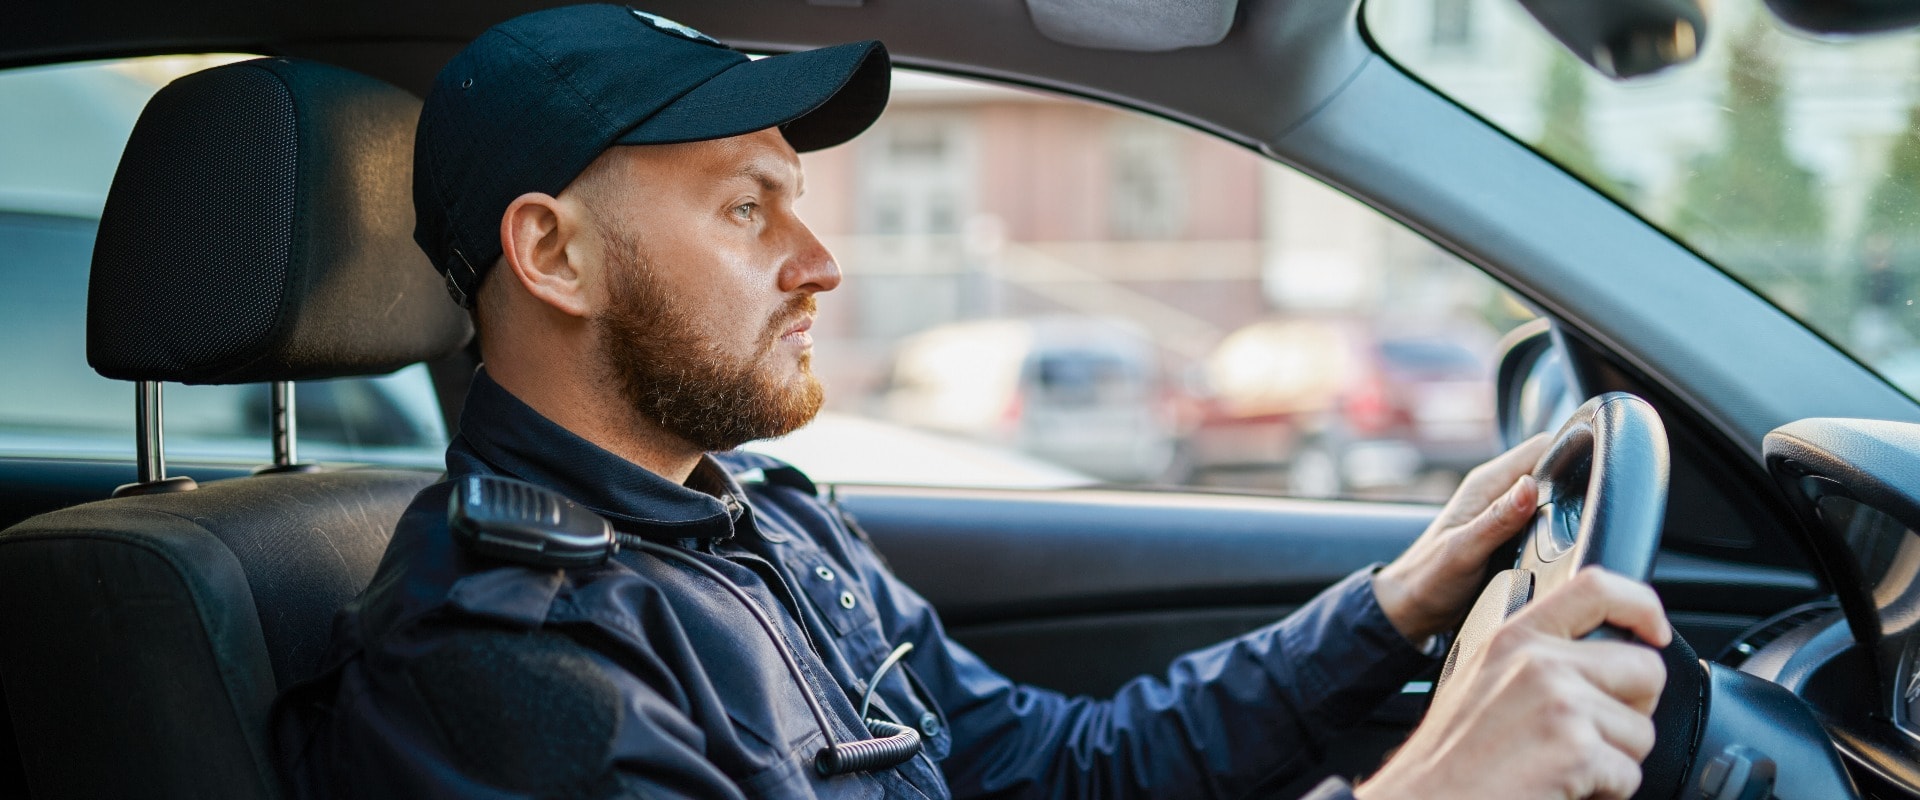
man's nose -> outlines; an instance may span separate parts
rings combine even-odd
[[[813,293],[831,291],[840,284],[842,275],[836,261],[824,245],[805,225],[796,222],[797,233],[796,248],[783,266],[780,277],[780,291],[785,292],[805,291]]]

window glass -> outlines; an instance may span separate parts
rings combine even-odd
[[[1450,493],[1463,471],[1496,452],[1490,375],[1498,336],[1530,315],[1483,274],[1340,193],[1242,148],[1145,114],[1029,91],[904,71],[896,73],[891,107],[871,131],[847,145],[803,156],[808,190],[800,211],[836,255],[847,278],[820,301],[813,368],[828,383],[829,411],[814,425],[785,439],[752,445],[793,461],[823,480],[1034,486],[1100,482],[1225,487],[1317,496],[1438,499]]]
[[[85,318],[87,276],[98,220],[119,156],[145,102],[172,78],[247,56],[215,55],[135,59],[0,71],[0,177],[0,343],[0,456],[38,456],[132,458],[134,450],[133,384],[101,378],[86,365]],[[426,369],[417,365],[387,377],[303,383],[296,388],[300,453],[303,459],[436,464],[447,438]],[[268,386],[165,386],[166,454],[176,461],[269,462]]]
[[[1473,0],[1433,0],[1430,30],[1432,44],[1438,48],[1467,46],[1472,41],[1472,10]]]
[[[1368,31],[1384,52],[1403,67],[1654,223],[1915,397],[1920,396],[1920,198],[1920,34],[1912,31],[1867,37],[1815,38],[1785,29],[1759,0],[1720,0],[1710,5],[1709,32],[1697,62],[1627,83],[1610,82],[1580,63],[1511,0],[1471,0],[1476,21],[1460,46],[1439,47],[1415,21],[1444,13],[1464,0],[1369,0],[1364,10]]]

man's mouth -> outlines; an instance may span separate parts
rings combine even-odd
[[[812,345],[812,339],[809,331],[813,323],[812,315],[802,317],[781,336],[782,341],[789,341],[803,345]]]

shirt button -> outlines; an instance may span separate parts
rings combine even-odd
[[[832,570],[825,566],[816,566],[815,573],[822,581],[833,581],[835,576]]]
[[[924,735],[929,738],[936,738],[940,735],[942,728],[940,721],[937,715],[930,711],[922,714],[919,721],[921,730]]]
[[[857,603],[856,597],[849,591],[842,593],[839,600],[842,607],[849,610],[854,608]]]

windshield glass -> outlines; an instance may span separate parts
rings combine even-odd
[[[1920,190],[1920,35],[1912,32],[1845,40],[1815,39],[1783,27],[1758,0],[1720,0],[1710,5],[1710,33],[1698,62],[1627,84],[1610,82],[1578,62],[1512,0],[1368,0],[1364,19],[1380,49],[1405,69],[1521,140],[1666,231],[1877,371],[1913,397],[1920,391]]]

